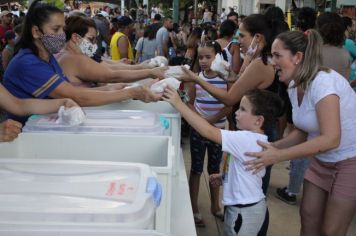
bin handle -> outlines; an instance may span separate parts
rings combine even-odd
[[[169,129],[170,125],[170,123],[168,119],[162,115],[160,115],[160,121],[163,126],[165,129]]]
[[[146,192],[151,194],[153,198],[153,200],[157,208],[160,204],[162,195],[162,188],[160,184],[155,177],[149,177],[147,183],[147,185]]]

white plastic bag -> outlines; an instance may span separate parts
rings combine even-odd
[[[174,78],[167,78],[162,80],[161,80],[153,84],[152,84],[150,88],[153,93],[159,94],[163,93],[166,87],[169,86],[174,88],[177,89],[179,88],[181,82]]]
[[[82,109],[80,107],[76,107],[66,108],[63,106],[61,106],[58,112],[58,118],[56,121],[57,124],[62,124],[67,125],[74,126],[78,125],[82,123],[86,120],[86,116]]]
[[[168,71],[167,69],[164,73],[165,78],[169,78],[173,77],[174,78],[178,78],[184,75],[184,71],[182,70],[181,66],[169,66]],[[184,65],[185,68],[190,69],[189,65]]]
[[[160,67],[168,66],[168,62],[167,58],[166,58],[162,56],[157,56],[151,59],[150,60],[149,65],[153,66]]]
[[[229,72],[227,69],[230,65],[229,63],[224,60],[221,54],[216,54],[215,58],[212,63],[211,66],[211,70],[219,73],[223,75],[224,79],[228,78]]]

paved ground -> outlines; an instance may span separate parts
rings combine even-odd
[[[289,205],[277,199],[274,195],[276,188],[284,186],[288,183],[288,171],[286,167],[289,163],[281,163],[273,166],[272,172],[271,181],[267,198],[270,212],[270,223],[268,236],[284,236],[288,234],[288,236],[295,236],[299,235],[300,223],[298,210],[299,211],[300,198],[298,198],[298,204],[294,206]],[[208,174],[205,172],[201,180],[199,200],[199,207],[206,224],[206,228],[197,228],[197,236],[214,236],[223,235],[222,230],[222,222],[214,217],[210,213],[210,200],[208,186]],[[189,140],[184,138],[182,145],[187,173],[189,175],[190,163]],[[356,236],[356,215],[355,215],[347,236]]]

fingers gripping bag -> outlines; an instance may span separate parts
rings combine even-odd
[[[168,70],[166,70],[164,74],[165,76],[165,78],[171,78],[171,77],[175,78],[179,78],[184,75],[185,72],[183,70],[181,66],[169,66]],[[189,70],[190,68],[190,66],[188,65],[184,65],[185,68]]]

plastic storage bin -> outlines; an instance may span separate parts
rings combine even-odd
[[[163,135],[165,130],[164,125],[157,114],[147,111],[142,111],[112,110],[85,110],[86,116],[85,122],[76,126],[55,123],[58,118],[57,114],[43,115],[34,115],[30,117],[23,129],[24,132],[49,132],[80,133],[108,133],[115,134],[113,133],[129,135],[127,134],[154,135]]]
[[[132,163],[81,161],[25,160],[4,159],[0,161],[0,224],[10,222],[21,224],[47,225],[70,227],[119,227],[123,229],[147,229],[153,226],[154,215],[161,198],[161,187],[152,171],[148,165]]]
[[[162,186],[162,199],[160,207],[157,210],[155,218],[155,229],[163,233],[169,233],[170,229],[171,208],[172,174],[173,147],[171,143],[171,138],[166,136],[133,136],[80,134],[67,134],[59,133],[55,135],[44,133],[22,133],[15,141],[7,143],[0,143],[0,158],[42,159],[87,160],[143,163],[149,165],[157,174],[158,181]]]
[[[27,227],[23,227],[18,228],[12,227],[0,228],[0,236],[169,236],[166,234],[162,234],[152,230],[124,230],[120,229],[112,230],[67,230],[64,229],[50,230],[32,229]]]
[[[154,103],[146,103],[136,100],[129,100],[129,101],[117,103],[114,103],[102,106],[92,107],[86,107],[85,110],[118,110],[143,110],[157,113],[169,121],[169,125],[168,129],[166,133],[171,136],[174,148],[175,157],[173,167],[174,165],[174,174],[178,174],[178,170],[176,168],[178,161],[179,151],[181,147],[181,116],[179,112],[167,102],[161,101]]]

